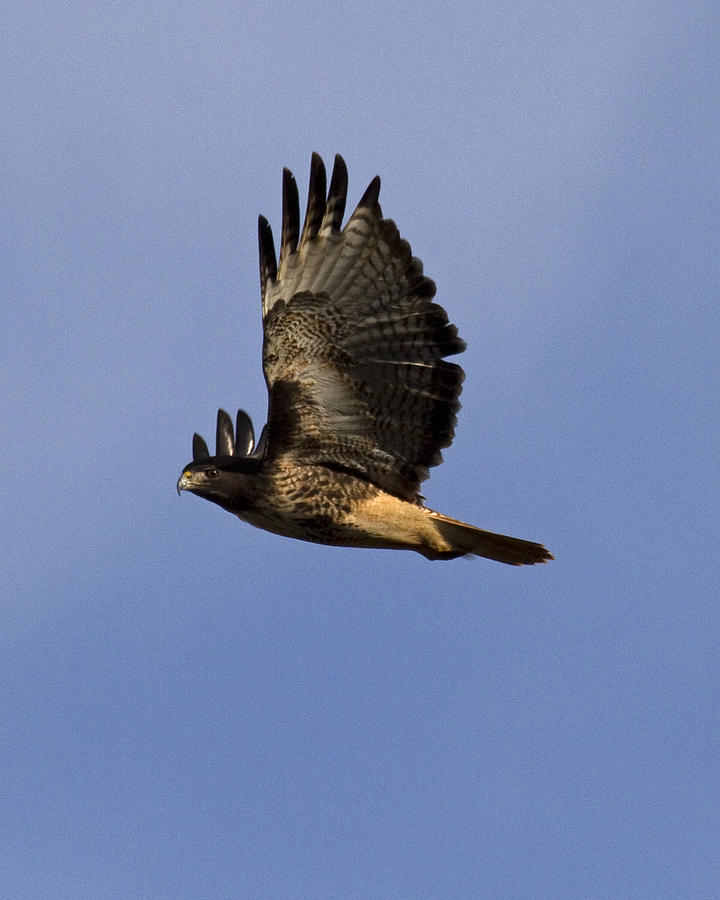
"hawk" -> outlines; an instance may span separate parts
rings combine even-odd
[[[425,507],[418,487],[442,460],[441,449],[452,444],[464,371],[444,358],[466,349],[443,308],[433,301],[437,289],[392,220],[384,219],[378,200],[381,179],[375,176],[343,228],[348,182],[345,162],[336,155],[329,188],[322,158],[313,153],[305,218],[301,231],[298,191],[292,172],[284,169],[281,246],[277,259],[269,221],[259,217],[259,253],[264,337],[262,359],[269,397],[267,422],[256,445],[249,415],[239,410],[235,425],[225,410],[218,411],[215,457],[198,434],[193,437],[193,461],[185,467],[176,486],[210,500],[254,526],[285,536],[328,545],[413,550],[434,561],[473,554],[513,565],[542,563],[554,557],[540,544],[483,530]]]

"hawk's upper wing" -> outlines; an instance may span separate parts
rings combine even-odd
[[[301,235],[297,185],[290,171],[284,170],[282,242],[277,262],[270,225],[262,216],[259,221],[260,268],[264,327],[263,365],[269,392],[267,456],[290,456],[300,463],[321,463],[346,469],[405,499],[413,500],[430,467],[443,461],[439,450],[452,442],[464,372],[459,366],[443,361],[444,356],[461,352],[465,347],[443,309],[432,301],[436,285],[422,274],[422,266],[391,220],[383,219],[378,199],[380,179],[373,179],[352,216],[341,231],[347,191],[347,169],[340,155],[336,157],[328,194],[324,163],[313,153],[306,216]]]

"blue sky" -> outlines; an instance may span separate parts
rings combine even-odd
[[[88,4],[19,3],[4,12],[1,45],[4,225],[2,231],[3,489],[0,582],[0,894],[12,898],[463,897],[706,897],[720,895],[720,614],[718,610],[718,373],[720,13],[715,3],[610,2],[469,4],[225,3]],[[382,203],[438,285],[438,296],[469,345],[460,360],[467,374],[456,441],[424,487],[430,505],[480,526],[544,542],[558,558],[552,565],[517,570],[483,560],[436,563],[408,554],[315,547],[253,530],[212,505],[174,492],[195,429],[211,438],[216,408],[244,407],[261,426],[265,412],[256,240],[258,212],[279,227],[282,165],[292,168],[304,193],[312,150],[349,163],[351,208],[375,173],[383,176]]]

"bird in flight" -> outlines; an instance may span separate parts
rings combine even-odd
[[[378,200],[381,180],[375,176],[343,228],[348,179],[344,159],[336,155],[329,188],[322,158],[313,153],[305,219],[301,230],[297,183],[289,169],[283,172],[282,230],[279,259],[276,255],[270,224],[259,217],[259,250],[264,340],[262,362],[269,395],[267,422],[256,445],[250,417],[240,409],[235,424],[224,410],[218,410],[215,457],[198,434],[193,435],[193,461],[184,468],[176,486],[210,500],[254,526],[285,536],[328,545],[413,550],[434,561],[473,554],[513,565],[542,563],[553,558],[541,544],[486,531],[425,507],[419,489],[432,467],[442,462],[441,450],[452,443],[464,371],[444,358],[466,349],[443,308],[433,301],[436,289],[393,221],[384,218]]]

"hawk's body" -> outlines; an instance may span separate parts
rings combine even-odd
[[[204,440],[194,436],[194,462],[187,466],[177,485],[214,501],[251,524],[279,534],[321,543],[349,546],[416,550],[431,559],[448,558],[473,553],[513,564],[533,563],[552,558],[541,545],[486,532],[424,508],[418,490],[430,467],[442,461],[440,450],[452,442],[464,372],[443,357],[463,351],[465,346],[442,308],[431,301],[436,289],[391,220],[383,219],[378,200],[380,181],[376,177],[342,230],[348,176],[342,159],[337,156],[328,193],[323,161],[314,153],[305,223],[301,235],[297,188],[288,169],[284,173],[282,242],[278,261],[268,221],[261,217],[259,225],[260,265],[264,331],[263,366],[269,393],[268,421],[256,450],[250,420],[240,411],[235,435],[228,415],[218,412],[217,457],[210,458]]]

